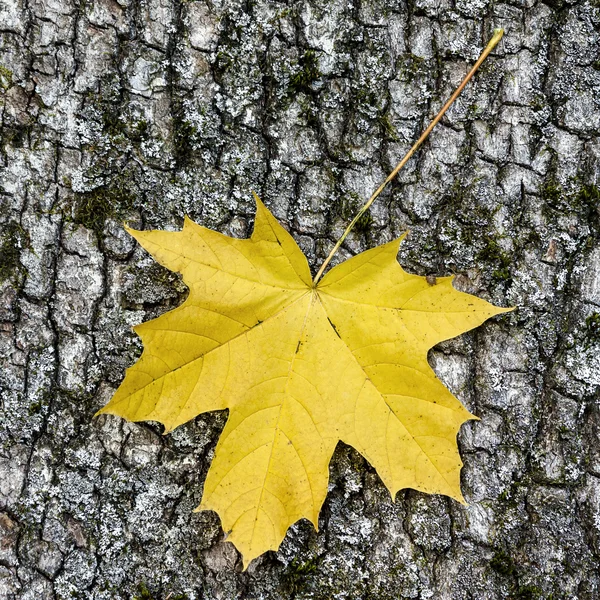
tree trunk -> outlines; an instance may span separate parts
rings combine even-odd
[[[0,206],[0,442],[0,600],[92,599],[404,599],[600,599],[600,189],[600,6],[597,1],[497,2],[373,0],[248,0],[4,0],[0,5],[0,97],[2,109],[2,168]],[[355,212],[416,139],[474,62],[495,27],[505,27],[506,36],[430,137],[345,243],[340,259],[410,231],[398,258],[406,270],[422,275],[457,275],[457,287],[516,310],[432,350],[429,360],[442,380],[480,420],[464,425],[459,436],[466,507],[444,497],[403,490],[393,502],[372,467],[354,450],[340,443],[331,464],[330,489],[317,532],[304,520],[292,527],[279,550],[256,559],[245,573],[214,512],[193,513],[226,414],[204,414],[164,437],[160,425],[92,416],[109,399],[142,348],[131,326],[163,313],[183,301],[187,290],[178,277],[157,265],[123,230],[123,221],[144,229],[179,229],[185,216],[232,236],[249,236],[254,213],[253,189],[292,233],[316,270]]]

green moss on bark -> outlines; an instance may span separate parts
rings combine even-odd
[[[0,283],[12,278],[23,268],[20,262],[20,254],[23,248],[29,244],[29,240],[27,232],[15,221],[11,221],[6,227],[3,234],[0,237]]]
[[[101,234],[106,222],[110,218],[122,218],[125,212],[132,207],[134,196],[124,185],[116,185],[113,187],[100,187],[88,192],[76,195],[73,216],[73,221]]]

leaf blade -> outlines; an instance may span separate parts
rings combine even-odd
[[[205,411],[229,409],[229,415],[207,477],[200,509],[216,510],[230,539],[242,553],[245,567],[265,550],[277,550],[289,526],[303,516],[317,526],[319,512],[327,492],[329,461],[339,440],[351,444],[372,463],[392,495],[406,486],[429,493],[442,493],[464,502],[460,488],[461,461],[455,439],[462,423],[475,417],[443,386],[427,362],[427,350],[440,341],[469,330],[494,315],[508,311],[452,288],[452,278],[440,278],[435,285],[402,270],[396,258],[401,238],[365,252],[330,270],[316,287],[311,282],[307,261],[295,242],[257,198],[257,215],[252,238],[238,241],[186,221],[182,232],[131,232],[163,265],[180,272],[191,291],[184,305],[135,328],[145,345],[141,359],[130,369],[111,401],[99,411],[117,414],[130,420],[159,420],[169,431]]]

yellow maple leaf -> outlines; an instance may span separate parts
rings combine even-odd
[[[278,548],[289,526],[302,517],[316,525],[327,490],[329,461],[339,440],[356,448],[374,467],[393,496],[402,487],[446,495],[463,502],[459,479],[462,464],[455,439],[462,422],[474,418],[440,382],[427,362],[427,351],[436,344],[473,328],[492,316],[508,310],[452,288],[452,277],[440,278],[432,286],[426,278],[406,273],[396,260],[400,239],[364,252],[331,269],[317,284],[313,283],[306,258],[292,238],[256,196],[257,208],[254,231],[250,239],[235,239],[203,227],[186,218],[182,232],[127,230],[163,266],[181,274],[191,293],[180,307],[134,328],[143,340],[144,350],[109,403],[98,413],[111,413],[133,421],[152,420],[164,423],[167,432],[205,411],[229,409],[229,417],[216,448],[199,509],[216,510],[231,540],[243,555],[244,565],[264,552]]]
[[[290,525],[304,516],[317,527],[319,511],[327,493],[329,461],[339,440],[352,445],[372,463],[393,497],[399,489],[408,488],[447,495],[463,502],[459,480],[461,465],[455,435],[464,421],[474,418],[441,383],[427,363],[427,351],[437,343],[472,329],[491,316],[508,311],[454,289],[449,276],[430,284],[425,278],[405,273],[396,260],[400,239],[362,253],[334,268],[321,279],[329,262],[357,221],[415,152],[501,38],[504,30],[498,28],[472,69],[411,149],[356,215],[312,280],[305,255],[256,196],[257,210],[253,235],[247,240],[234,239],[198,225],[186,218],[182,232],[128,230],[162,265],[181,274],[191,293],[181,307],[135,328],[145,345],[141,358],[130,370],[112,399],[99,413],[112,413],[132,421],[153,420],[164,423],[166,433],[202,412],[229,409],[228,421],[220,437],[198,509],[216,510],[229,537],[243,555],[244,566],[265,551],[277,549]]]

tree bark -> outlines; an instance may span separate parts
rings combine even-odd
[[[0,216],[0,600],[92,599],[410,599],[600,598],[600,5],[595,1],[451,2],[447,0],[288,0],[88,0],[4,0],[0,6],[0,97],[2,133]],[[164,437],[159,425],[92,416],[108,400],[142,349],[130,327],[181,304],[187,290],[178,277],[155,264],[123,230],[123,221],[139,228],[179,229],[186,214],[205,226],[243,238],[252,230],[254,189],[301,245],[315,271],[358,208],[406,152],[468,70],[497,26],[506,28],[505,37],[427,141],[343,245],[339,260],[411,230],[398,258],[406,270],[422,275],[457,274],[457,287],[516,310],[432,350],[429,360],[442,380],[480,420],[463,426],[459,436],[466,507],[446,498],[403,489],[393,502],[372,467],[354,450],[340,443],[331,464],[330,491],[321,512],[319,533],[303,520],[291,528],[279,551],[257,558],[246,572],[214,513],[193,513],[226,414],[204,414]]]

